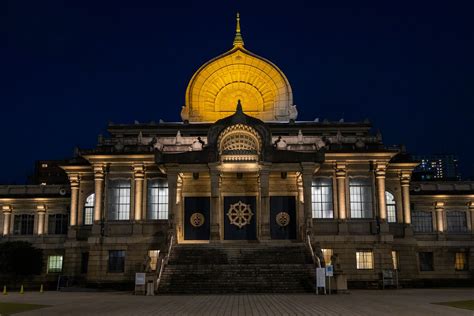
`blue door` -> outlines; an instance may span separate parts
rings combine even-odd
[[[184,197],[184,240],[209,240],[210,236],[210,197]]]
[[[270,223],[271,239],[296,239],[296,200],[295,196],[270,196]]]
[[[256,196],[233,196],[231,197],[224,197],[224,238],[227,240],[256,240],[256,220],[257,216],[256,201]]]

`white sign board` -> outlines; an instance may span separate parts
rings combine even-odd
[[[326,284],[326,279],[325,281],[326,273],[326,269],[324,268],[316,268],[316,285],[317,287],[321,287],[325,288]]]
[[[328,265],[327,267],[326,265],[326,276],[331,277],[333,276],[333,267],[332,265]]]
[[[135,281],[135,285],[145,285],[146,274],[144,273],[136,273]]]

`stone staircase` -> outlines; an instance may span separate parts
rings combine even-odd
[[[308,250],[303,243],[221,243],[217,244],[181,244],[174,247],[168,264],[164,270],[158,293],[202,294],[239,293],[294,293],[313,292],[315,275],[311,257]]]

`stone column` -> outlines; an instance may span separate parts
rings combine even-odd
[[[338,212],[338,218],[343,221],[347,220],[346,201],[346,163],[335,163],[335,170],[337,186],[337,190]]]
[[[94,222],[100,222],[103,212],[103,201],[104,181],[105,165],[103,164],[95,164],[93,168],[94,168],[94,176],[95,192],[94,215]]]
[[[444,202],[435,202],[436,217],[436,221],[437,225],[436,224],[437,232],[439,233],[443,233],[445,230],[443,216],[444,218],[444,206],[445,206]]]
[[[306,235],[311,234],[312,232],[312,185],[313,175],[315,171],[316,167],[315,163],[307,163],[303,162],[302,164],[301,162],[302,168],[303,196],[304,198],[304,217],[305,231]]]
[[[4,217],[3,230],[3,235],[5,236],[10,234],[10,225],[11,221],[12,207],[8,205],[4,205],[2,208],[3,213]]]
[[[260,200],[261,215],[260,230],[261,234],[260,239],[270,239],[270,207],[269,184],[269,179],[270,173],[269,169],[264,167],[260,172],[259,179],[261,199]]]
[[[385,191],[386,167],[386,163],[376,163],[375,169],[375,173],[377,189],[379,216],[381,222],[386,222],[387,218],[387,214],[386,201]]]
[[[409,188],[410,184],[411,172],[409,171],[402,171],[400,174],[400,181],[402,189],[402,194],[403,214],[404,222],[407,226],[411,224],[411,218],[410,199],[410,195]]]
[[[220,172],[215,165],[210,166],[211,195],[210,214],[211,227],[210,228],[210,240],[221,240],[220,227],[220,202],[219,204],[220,196]]]
[[[138,221],[142,220],[143,216],[143,186],[144,182],[145,166],[142,164],[133,164],[134,180],[134,194],[135,198],[134,199],[134,221]]]
[[[177,198],[176,200],[177,192],[177,185],[178,175],[177,170],[168,168],[167,172],[168,190],[168,197],[169,219],[172,224],[172,228],[175,229],[175,238],[178,238],[179,241],[184,234],[181,223],[181,220],[179,214],[176,214],[177,204]]]
[[[80,187],[80,178],[78,174],[71,174],[70,173],[69,178],[71,188],[71,192],[70,213],[70,226],[76,226],[77,224],[78,208],[79,185]]]
[[[37,234],[39,235],[43,235],[46,233],[45,226],[45,222],[46,206],[44,205],[37,205],[38,224],[37,230]]]

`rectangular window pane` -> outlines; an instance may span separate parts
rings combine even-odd
[[[324,259],[326,266],[331,264],[332,261],[331,258],[333,254],[333,249],[321,249],[323,254]]]
[[[356,263],[357,269],[373,269],[374,267],[373,256],[373,252],[371,251],[357,251],[356,254]]]
[[[68,216],[65,214],[53,214],[48,216],[48,234],[67,234],[68,224]]]
[[[19,215],[15,215],[14,218],[14,234],[17,235],[32,235],[34,230],[34,215],[30,214],[21,214]]]
[[[312,218],[334,218],[333,203],[332,180],[324,178],[318,178],[313,181],[312,186]]]
[[[455,270],[460,271],[464,271],[468,270],[467,261],[467,254],[464,252],[458,252],[456,253],[455,254]]]
[[[110,220],[130,220],[130,195],[131,187],[130,180],[109,180],[108,197],[108,211]]]
[[[350,197],[350,204],[351,218],[372,218],[373,207],[372,188],[372,184],[370,179],[350,179],[349,185]]]
[[[108,268],[109,272],[124,272],[125,262],[125,251],[123,250],[110,250],[109,253],[109,257]]]
[[[450,232],[467,232],[467,222],[466,213],[461,211],[447,211],[446,213],[447,225],[447,231]]]
[[[419,252],[419,267],[420,271],[432,271],[434,270],[433,265],[433,253],[431,252]]]
[[[168,219],[168,185],[166,180],[162,179],[150,179],[148,182],[148,214],[147,219],[160,219],[164,220]]]
[[[48,263],[47,272],[50,273],[55,273],[62,272],[63,260],[63,256],[61,255],[55,255],[53,256],[49,256],[48,259]]]
[[[418,211],[412,211],[411,215],[412,219],[412,225],[414,232],[425,233],[430,233],[433,231],[432,212]]]
[[[393,268],[394,270],[398,270],[398,256],[397,251],[393,251],[391,252]]]
[[[150,268],[152,271],[156,271],[159,257],[160,250],[149,250],[148,254],[150,258]]]

